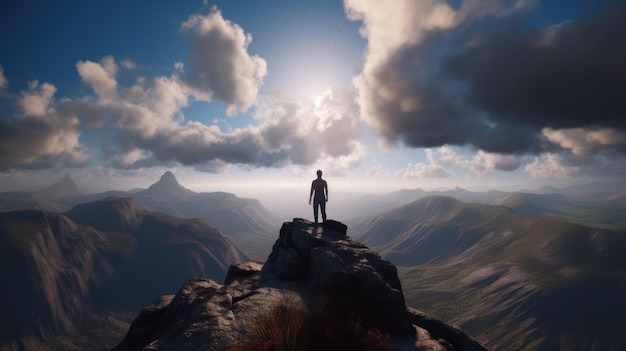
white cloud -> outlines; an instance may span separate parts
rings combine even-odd
[[[418,164],[409,164],[406,168],[399,170],[395,172],[394,176],[400,178],[447,178],[452,177],[454,173],[440,165],[434,164],[416,163]]]
[[[363,70],[353,81],[359,93],[359,103],[364,119],[380,134],[391,141],[402,139],[410,146],[437,146],[453,141],[459,144],[467,142],[468,134],[478,133],[485,124],[459,112],[458,101],[446,101],[447,97],[438,95],[433,87],[429,86],[427,75],[435,72],[419,71],[428,63],[421,45],[434,34],[454,28],[464,21],[487,15],[504,15],[528,5],[533,1],[470,0],[464,1],[460,9],[456,10],[447,2],[435,0],[400,0],[390,1],[368,0],[344,0],[344,8],[349,19],[362,21],[361,33],[368,41]]]
[[[30,91],[22,93],[22,98],[18,101],[24,113],[30,116],[44,116],[50,105],[52,98],[57,89],[54,85],[47,83],[40,84],[38,81],[32,81],[28,83]]]
[[[136,67],[135,63],[131,60],[127,58],[128,59],[123,59],[121,62],[122,67],[123,67],[128,70],[132,70],[136,68]]]
[[[97,98],[90,97],[74,100],[64,99],[55,106],[56,110],[66,115],[80,116],[81,126],[87,129],[99,129],[109,126],[116,128],[117,133],[103,140],[103,155],[115,168],[130,169],[179,164],[193,166],[202,171],[219,172],[225,170],[229,164],[236,164],[246,167],[283,167],[289,165],[309,165],[319,162],[327,164],[338,173],[357,166],[364,157],[363,147],[358,140],[361,134],[361,124],[353,95],[344,91],[330,90],[321,95],[315,102],[308,103],[274,97],[268,97],[262,100],[254,115],[259,124],[236,128],[229,132],[224,132],[215,124],[207,125],[194,121],[185,121],[182,110],[189,102],[189,92],[176,77],[157,77],[151,80],[141,78],[129,88],[120,85],[114,78],[117,66],[113,58],[106,58],[99,62],[81,61],[77,66],[81,79],[95,90]]]
[[[522,156],[494,154],[480,150],[475,153],[463,154],[456,152],[451,146],[445,145],[435,149],[428,148],[424,150],[427,159],[427,163],[421,163],[411,164],[395,173],[395,177],[406,178],[445,178],[454,176],[457,171],[465,172],[466,177],[482,177],[496,171],[514,171],[518,169],[527,162]]]
[[[189,86],[196,98],[209,101],[215,96],[225,101],[228,106],[228,114],[233,114],[238,111],[245,111],[255,103],[260,88],[263,82],[263,78],[267,73],[266,61],[257,55],[251,55],[246,51],[252,40],[252,35],[244,33],[243,29],[238,25],[223,18],[221,12],[214,6],[210,13],[205,16],[199,15],[193,15],[181,25],[181,31],[191,33],[193,37],[193,46],[190,58],[190,70],[182,74],[182,80]]]
[[[117,72],[117,66],[112,56],[108,56],[103,58],[99,64],[91,61],[79,61],[76,65],[77,70],[82,80],[94,89],[94,90],[99,97],[104,100],[117,100],[117,82],[115,76]]]
[[[615,129],[607,128],[592,129],[586,128],[575,128],[554,130],[550,128],[544,128],[542,131],[543,135],[551,142],[557,144],[563,148],[571,150],[574,155],[581,156],[586,155],[592,152],[596,149],[615,145],[626,144],[626,133]]]
[[[539,179],[556,178],[566,178],[582,173],[583,167],[579,165],[567,165],[566,157],[564,154],[554,153],[545,153],[535,157],[533,161],[525,166],[525,171],[533,178]]]

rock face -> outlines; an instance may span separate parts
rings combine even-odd
[[[359,350],[486,350],[483,346],[459,329],[433,319],[414,309],[407,309],[395,266],[365,246],[347,236],[345,225],[331,220],[318,226],[300,218],[283,224],[271,254],[264,265],[249,262],[232,264],[224,286],[210,279],[189,279],[177,294],[164,296],[152,305],[145,308],[134,321],[123,341],[115,347],[113,351],[150,350],[240,350],[264,349],[241,347],[242,343],[257,340],[272,311],[283,311],[279,318],[270,319],[270,326],[279,329],[280,339],[299,350],[320,349],[356,349],[350,343],[343,346],[324,344],[322,339],[335,340],[338,333],[346,338],[344,317],[355,322],[349,330],[359,337]],[[316,319],[314,323],[303,323],[298,310],[308,316],[315,314],[320,300],[325,302],[327,317]],[[299,328],[307,328],[309,339],[302,339],[292,335]],[[276,340],[261,340],[262,345],[276,345]],[[332,323],[332,329],[315,324]],[[307,340],[303,346],[297,343]]]
[[[69,340],[79,328],[80,320],[88,315],[99,315],[108,311],[136,310],[151,302],[158,296],[178,289],[188,277],[196,276],[223,279],[230,262],[247,259],[233,244],[216,229],[198,219],[183,219],[143,210],[131,198],[108,198],[96,202],[79,205],[63,214],[34,210],[0,211],[0,327],[0,350],[59,350],[74,349],[69,345],[53,347],[47,343],[57,334]],[[118,328],[117,338],[121,337],[122,330]],[[80,326],[84,330],[93,328]]]

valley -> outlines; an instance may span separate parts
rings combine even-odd
[[[562,188],[546,188],[517,192],[494,191],[474,192],[459,188],[436,191],[417,189],[381,194],[334,194],[331,217],[348,224],[348,235],[370,247],[397,266],[407,304],[448,322],[454,323],[494,350],[621,349],[626,343],[620,331],[626,327],[621,317],[626,313],[626,262],[621,257],[626,248],[626,223],[622,214],[626,208],[623,186],[618,184],[615,189],[597,186]],[[3,310],[2,323],[9,326],[0,337],[4,349],[19,345],[24,350],[77,348],[85,351],[118,341],[138,311],[158,297],[175,292],[189,277],[209,277],[221,283],[232,261],[264,261],[271,250],[281,223],[292,218],[286,212],[280,220],[257,200],[241,198],[226,192],[198,193],[181,186],[171,172],[167,172],[149,188],[83,195],[68,177],[41,192],[0,192],[0,277],[4,283],[0,291],[4,301],[12,301]],[[293,201],[285,195],[285,208]]]

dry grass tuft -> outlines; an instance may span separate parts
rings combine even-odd
[[[232,344],[228,351],[309,351],[317,350],[332,351],[336,350],[383,351],[389,350],[389,334],[376,328],[363,323],[358,310],[352,303],[344,304],[332,301],[326,297],[318,297],[313,302],[309,311],[302,310],[292,299],[283,298],[267,312],[257,316],[251,324],[251,336],[248,340]]]

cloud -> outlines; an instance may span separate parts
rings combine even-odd
[[[8,84],[8,81],[5,76],[3,67],[1,65],[0,68],[0,89],[1,89],[5,88]]]
[[[447,178],[451,177],[455,174],[450,171],[439,165],[431,164],[418,163],[416,164],[409,164],[408,167],[400,170],[395,173],[394,176],[400,178]]]
[[[522,167],[528,162],[525,157],[517,155],[506,155],[495,153],[490,153],[480,150],[473,156],[471,161],[465,164],[469,174],[473,176],[478,177],[498,171],[504,171],[509,172],[514,171]]]
[[[209,14],[192,16],[181,25],[181,31],[191,35],[194,42],[187,71],[181,62],[176,62],[172,76],[140,77],[130,83],[121,83],[118,76],[122,75],[127,82],[131,72],[121,72],[135,69],[135,64],[128,60],[117,61],[110,55],[98,61],[82,60],[75,63],[81,82],[93,90],[93,94],[74,98],[53,99],[56,89],[52,84],[33,82],[28,92],[23,93],[19,105],[23,111],[22,115],[2,118],[0,159],[5,170],[54,167],[59,165],[78,166],[88,161],[86,148],[78,140],[87,140],[94,156],[106,166],[125,171],[159,167],[189,166],[204,172],[222,172],[233,164],[244,168],[306,166],[323,163],[338,174],[357,166],[364,157],[364,149],[360,142],[361,122],[353,92],[329,89],[314,102],[305,102],[270,96],[260,98],[257,93],[267,72],[265,61],[258,56],[248,54],[247,49],[252,39],[236,24],[224,19],[214,7]],[[223,131],[218,125],[186,120],[183,110],[196,100],[210,100],[215,97],[226,101],[228,114],[247,109],[255,104],[252,124]],[[100,145],[101,153],[95,150]]]
[[[506,155],[490,153],[480,150],[476,154],[460,153],[456,151],[448,145],[437,148],[428,148],[424,150],[427,160],[425,163],[411,163],[406,167],[395,172],[394,176],[401,178],[447,178],[455,176],[459,172],[465,173],[465,176],[470,178],[481,177],[496,171],[514,171],[526,165],[528,161],[525,157],[514,155]],[[368,171],[372,174],[379,174],[380,170],[372,169]]]
[[[0,118],[0,172],[10,172],[22,169],[36,169],[53,168],[61,165],[73,167],[84,165],[88,160],[88,154],[84,146],[79,142],[80,132],[78,119],[72,115],[63,115],[54,108],[53,96],[57,88],[50,84],[34,81],[29,83],[30,91],[24,92],[18,103],[23,113],[9,118]]]
[[[576,19],[546,28],[530,28],[525,16],[533,9],[534,1],[465,1],[457,9],[445,2],[430,0],[389,2],[345,0],[347,17],[364,22],[360,32],[369,41],[363,70],[353,81],[359,93],[359,104],[365,121],[390,143],[400,142],[412,147],[438,147],[444,145],[468,146],[492,154],[541,154],[555,151],[566,146],[555,138],[547,138],[544,131],[576,128],[624,131],[626,110],[626,65],[626,53],[622,39],[626,29],[626,6],[616,3],[583,19]],[[515,161],[508,168],[516,167]]]
[[[114,76],[117,74],[118,68],[113,57],[107,56],[98,63],[90,61],[79,61],[76,65],[77,70],[82,80],[89,85],[102,100],[113,100],[117,99],[117,82]]]
[[[185,121],[182,109],[189,104],[189,92],[176,75],[151,79],[140,78],[130,87],[121,86],[115,78],[119,68],[113,57],[106,57],[99,62],[79,61],[76,66],[81,80],[93,89],[96,95],[72,100],[67,98],[54,103],[52,96],[56,90],[53,85],[33,83],[31,92],[23,94],[22,107],[31,116],[47,115],[48,123],[63,123],[59,129],[71,134],[72,146],[77,147],[79,134],[102,130],[108,131],[102,141],[102,156],[112,167],[129,170],[148,167],[186,165],[207,172],[222,172],[232,163],[248,167],[283,167],[289,165],[311,165],[317,162],[327,162],[336,170],[356,167],[364,156],[363,148],[358,140],[361,134],[358,110],[352,94],[346,91],[328,90],[314,102],[308,103],[268,96],[262,100],[254,113],[254,117],[258,124],[234,129],[226,134],[217,125],[208,125],[195,121]],[[49,111],[54,111],[55,118],[51,120]]]
[[[596,128],[590,129],[578,128],[574,128],[554,130],[550,128],[544,128],[542,132],[548,140],[555,144],[557,144],[564,149],[571,150],[575,156],[587,155],[600,149],[609,148],[615,146],[622,146],[626,145],[626,132],[608,128]]]
[[[582,172],[583,165],[573,164],[571,158],[567,154],[561,153],[544,153],[536,157],[535,157],[533,161],[525,166],[525,171],[533,178],[539,179],[554,178],[566,178],[578,175]],[[592,160],[586,159],[590,162]]]
[[[254,104],[267,71],[266,61],[257,55],[250,55],[247,50],[252,41],[252,35],[244,33],[243,29],[238,25],[223,18],[219,10],[213,7],[210,13],[205,16],[201,15],[193,15],[181,25],[181,32],[191,32],[193,43],[192,51],[189,58],[190,69],[182,75],[182,80],[192,91],[196,98],[209,101],[215,96],[225,101],[228,107],[228,114],[246,110]]]

